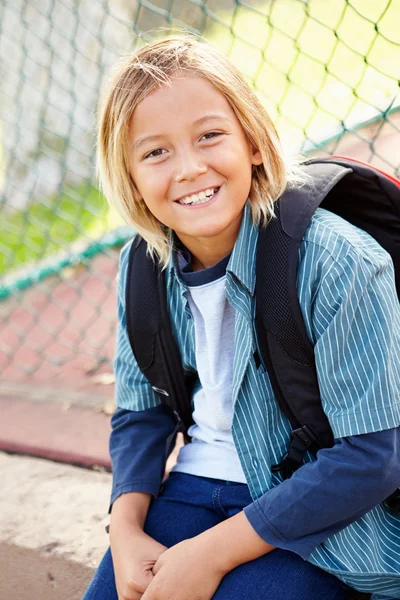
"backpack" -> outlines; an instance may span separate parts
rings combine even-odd
[[[400,300],[400,181],[362,162],[342,157],[307,160],[302,166],[309,179],[302,187],[287,190],[277,202],[275,210],[276,217],[264,228],[260,228],[256,253],[256,312],[255,321],[258,345],[255,360],[267,369],[274,392],[281,409],[290,421],[292,428],[288,450],[280,463],[271,468],[287,479],[301,465],[306,451],[317,452],[320,448],[331,447],[334,443],[332,431],[321,404],[313,347],[308,337],[301,313],[296,284],[299,250],[302,239],[316,209],[320,206],[340,216],[369,233],[391,254],[394,263],[396,289]],[[167,305],[165,275],[158,264],[148,257],[146,242],[138,235],[130,248],[126,289],[126,316],[128,337],[139,367],[154,389],[175,415],[177,428],[185,434],[192,423],[191,390],[195,376],[184,374],[177,344],[172,331]],[[400,512],[400,488],[385,501],[391,508]]]

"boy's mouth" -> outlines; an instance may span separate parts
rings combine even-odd
[[[210,201],[215,195],[219,191],[220,187],[214,188],[209,188],[196,194],[193,194],[180,199],[175,202],[181,205],[199,205],[204,204]]]

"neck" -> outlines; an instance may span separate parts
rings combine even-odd
[[[232,223],[225,230],[214,236],[208,237],[198,237],[190,236],[176,232],[176,234],[184,245],[190,252],[192,257],[192,265],[193,271],[197,271],[212,267],[220,261],[232,251],[239,233],[242,217],[242,212],[236,221]]]
[[[192,258],[192,267],[193,271],[199,271],[213,266],[219,262],[233,250],[233,246],[229,246],[224,249],[217,249],[220,250],[216,252],[214,248],[202,248],[202,252],[196,252],[197,248],[194,252],[189,248],[187,249],[191,252]]]
[[[234,241],[215,247],[215,244],[209,240],[205,240],[202,244],[201,240],[197,239],[194,241],[191,239],[187,240],[184,236],[178,236],[180,240],[189,251],[192,257],[191,264],[193,271],[197,271],[212,267],[219,262],[232,251],[234,245]]]

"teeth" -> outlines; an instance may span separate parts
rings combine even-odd
[[[184,205],[191,204],[197,204],[204,203],[210,200],[219,188],[213,189],[209,188],[204,191],[202,191],[198,194],[194,194],[186,197],[180,200],[179,199],[179,203]]]

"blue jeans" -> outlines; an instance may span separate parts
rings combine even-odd
[[[172,473],[162,485],[159,497],[151,502],[145,526],[145,532],[165,546],[170,547],[186,539],[197,535],[239,512],[252,501],[247,485],[177,473]],[[227,574],[214,595],[212,600],[300,600],[347,600],[348,589],[337,578],[310,564],[292,552],[277,549],[257,559],[241,565]],[[108,550],[95,574],[83,600],[118,600],[114,578],[114,574],[110,550]]]

